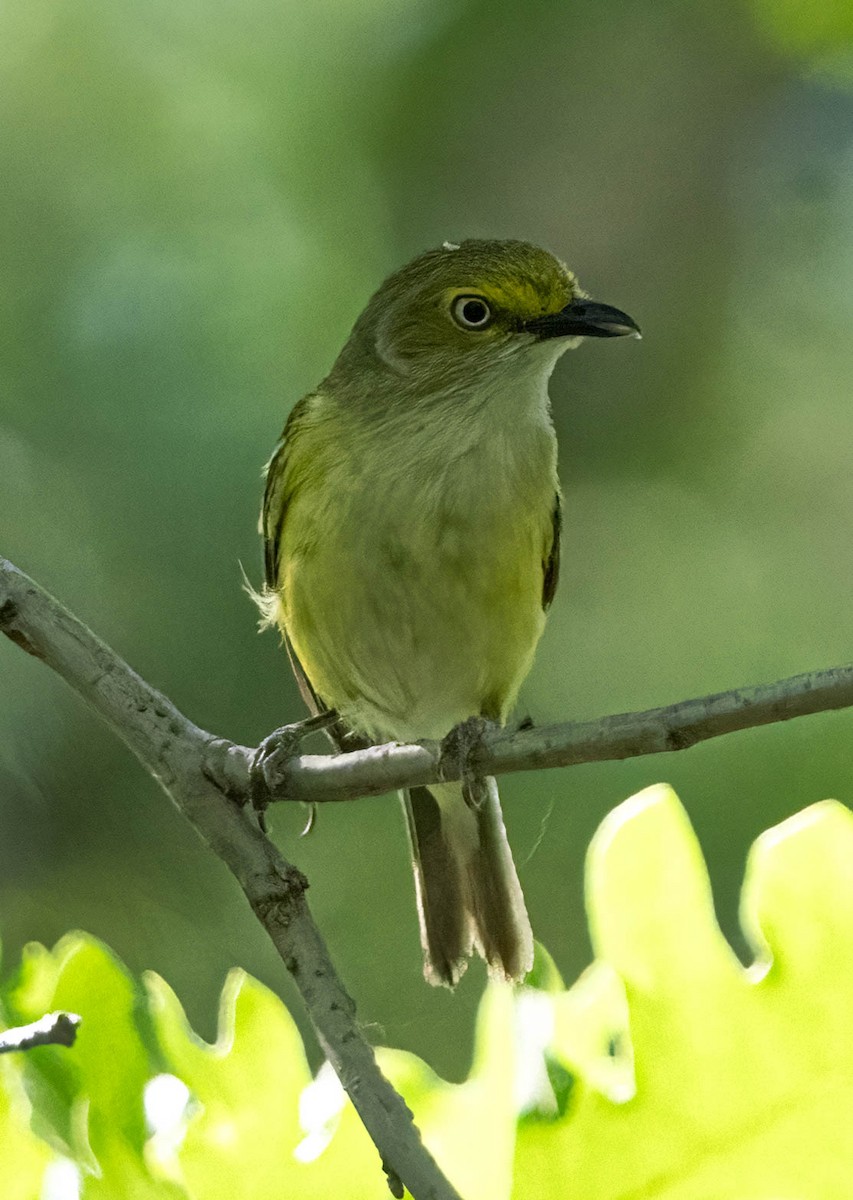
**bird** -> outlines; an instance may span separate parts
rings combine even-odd
[[[389,276],[369,300],[325,379],[294,406],[267,467],[260,528],[264,541],[265,584],[258,598],[263,624],[279,627],[304,699],[315,716],[326,717],[341,747],[442,738],[473,720],[504,725],[531,665],[557,585],[560,561],[561,497],[548,380],[559,357],[586,338],[640,337],[636,321],[617,308],[590,300],[571,271],[551,253],[525,241],[470,239],[429,249]],[[504,825],[496,781],[487,777],[476,788],[458,780],[411,788],[402,794],[412,858],[426,981],[454,988],[476,951],[493,978],[519,983],[533,966],[533,934]]]

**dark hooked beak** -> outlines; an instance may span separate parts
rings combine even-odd
[[[632,318],[617,308],[590,300],[576,298],[560,311],[530,320],[523,324],[524,331],[532,333],[540,339],[559,337],[618,337],[623,336],[642,337],[639,328]]]

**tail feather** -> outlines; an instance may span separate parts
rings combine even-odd
[[[505,832],[495,780],[487,779],[477,807],[467,805],[460,784],[435,785],[429,788],[415,788],[403,794],[412,850],[424,960],[424,973],[429,982],[453,987],[458,982],[474,949],[486,960],[491,976],[517,982],[531,969],[534,945],[529,920]]]
[[[473,948],[473,930],[465,902],[464,884],[460,872],[460,864],[442,823],[440,806],[432,793],[425,788],[414,788],[403,793],[412,853],[425,976],[431,984],[455,986],[464,971]]]
[[[526,907],[508,842],[494,777],[486,781],[488,789],[483,802],[476,812],[479,844],[469,867],[470,897],[477,949],[489,966],[491,975],[511,981],[520,980],[530,971],[533,959],[533,939]]]

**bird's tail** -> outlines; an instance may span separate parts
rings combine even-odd
[[[492,977],[513,981],[520,981],[533,965],[533,939],[527,912],[506,835],[495,779],[485,779],[476,805],[467,802],[460,783],[413,788],[403,794],[412,851],[426,979],[431,983],[454,987],[467,967],[467,961],[474,949],[485,959]]]

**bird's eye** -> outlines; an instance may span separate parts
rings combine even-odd
[[[485,328],[490,322],[492,315],[490,307],[482,297],[469,295],[457,296],[453,303],[451,312],[454,319],[462,328],[472,330]]]

